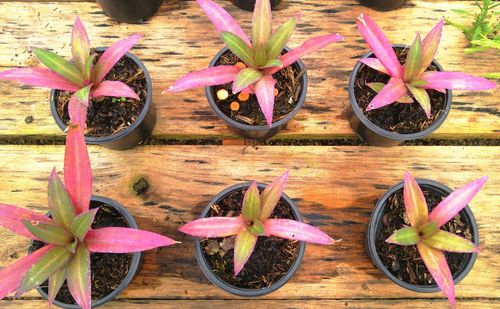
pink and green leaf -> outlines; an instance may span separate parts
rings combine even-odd
[[[271,59],[267,61],[265,65],[260,67],[260,69],[273,68],[275,67],[282,68],[283,65],[281,61],[277,59]]]
[[[71,259],[72,255],[65,247],[52,247],[26,272],[16,292],[15,297],[17,297],[45,282],[50,276],[60,269],[65,266],[67,262]]]
[[[102,81],[108,73],[121,58],[143,37],[140,35],[133,35],[115,43],[108,48],[106,50],[99,58],[94,68],[94,83],[97,85]]]
[[[441,38],[444,22],[443,18],[425,37],[422,42],[422,62],[420,71],[419,75],[423,73],[430,65],[435,57]]]
[[[401,79],[392,77],[382,90],[375,96],[366,109],[368,111],[380,108],[395,102],[399,100],[407,94],[407,89],[404,83]]]
[[[280,26],[272,35],[269,39],[266,44],[266,48],[268,59],[274,59],[278,58],[281,54],[293,31],[297,22],[297,18],[291,18]]]
[[[317,228],[313,226],[298,221],[287,219],[267,219],[264,223],[265,230],[267,235],[280,237],[281,238],[325,245],[330,245],[335,243],[335,240],[328,235]]]
[[[255,48],[255,62],[257,67],[261,67],[266,65],[268,58],[266,49],[263,47],[259,48]]]
[[[261,210],[260,219],[265,220],[269,218],[280,199],[283,192],[288,183],[289,171],[286,171],[283,175],[277,178],[269,185],[264,189],[261,195]]]
[[[152,232],[128,228],[116,227],[107,227],[105,228],[95,229],[88,231],[85,241],[88,248],[91,252],[113,253],[128,253],[144,251],[160,247],[167,246],[177,243],[176,241],[164,236]]]
[[[391,235],[385,242],[395,244],[407,246],[408,245],[414,245],[420,240],[419,237],[419,233],[417,229],[413,227],[405,227],[398,230]]]
[[[405,84],[408,89],[412,94],[416,101],[417,101],[424,111],[428,119],[431,117],[431,105],[430,98],[426,90],[422,88],[413,86],[410,84]]]
[[[22,221],[28,221],[34,223],[34,224],[39,223],[51,224],[54,222],[46,216],[37,213],[30,210],[11,205],[5,204],[0,204],[0,225],[19,235],[24,236],[31,239],[36,239],[26,227]]]
[[[65,79],[75,84],[80,86],[84,86],[84,81],[82,73],[75,65],[56,54],[50,51],[44,50],[39,48],[33,47],[32,50],[38,59],[46,66],[53,71],[58,74]]]
[[[49,178],[48,193],[48,203],[50,212],[52,217],[55,224],[70,230],[71,224],[75,216],[75,211],[71,202],[70,196],[68,194],[62,182],[56,172],[54,167]]]
[[[383,64],[376,58],[361,58],[363,59],[359,59],[358,61],[368,66],[369,67],[378,71],[389,75],[389,72]]]
[[[63,284],[66,279],[66,268],[61,268],[49,277],[48,293],[48,297],[49,307],[53,302],[54,300],[61,288]]]
[[[78,305],[83,309],[91,309],[91,276],[90,253],[85,244],[82,243],[77,246],[76,252],[72,260],[68,263],[67,270],[67,283],[69,291]]]
[[[496,82],[480,77],[478,77],[459,72],[439,72],[434,71],[430,72],[426,72],[421,75],[420,79],[424,80],[427,84],[422,87],[428,89],[439,89],[462,90],[484,90],[493,89],[497,87]]]
[[[422,191],[420,187],[415,179],[410,172],[406,172],[404,178],[404,188],[403,192],[405,208],[408,218],[412,227],[418,228],[427,222],[428,214],[428,209],[426,201]]]
[[[234,66],[216,66],[194,72],[190,72],[178,80],[171,86],[167,89],[163,91],[163,93],[172,92],[179,92],[195,88],[203,87],[226,84],[234,81],[237,75],[241,70],[241,68]]]
[[[239,233],[245,226],[245,223],[241,216],[236,217],[215,217],[198,219],[181,226],[178,230],[184,233],[192,236],[209,238],[220,237],[225,237],[235,235]]]
[[[274,91],[276,82],[271,75],[265,75],[254,85],[255,91],[259,105],[264,115],[269,127],[272,127],[273,119],[274,99],[275,101]]]
[[[358,17],[356,22],[358,29],[372,51],[387,70],[392,77],[401,78],[403,77],[403,70],[391,45],[381,30],[369,16],[364,14],[362,14]]]
[[[219,5],[210,0],[196,0],[197,3],[205,13],[210,20],[213,24],[218,32],[229,32],[233,33],[239,37],[250,47],[252,46],[247,36],[238,24],[230,14]]]
[[[242,217],[246,220],[250,221],[258,219],[260,217],[261,209],[260,193],[256,182],[254,180],[246,191],[244,195],[242,207]]]
[[[75,217],[72,223],[71,227],[71,231],[75,237],[77,237],[79,241],[84,241],[85,237],[87,233],[90,229],[93,222],[96,214],[99,208],[95,208],[79,214],[79,215]]]
[[[3,278],[0,281],[0,299],[2,299],[10,293],[16,291],[21,281],[29,269],[43,257],[47,252],[54,247],[51,245],[47,245],[18,260],[13,264],[6,267],[0,269],[0,278]]]
[[[246,64],[251,67],[255,67],[254,55],[252,50],[241,38],[234,34],[229,32],[221,32],[221,37],[224,42],[229,49],[241,60]]]
[[[433,209],[429,216],[429,221],[436,223],[438,229],[439,228],[446,223],[463,209],[467,206],[467,205],[483,186],[486,181],[487,181],[488,177],[483,177],[467,184],[459,189],[454,191],[443,200],[439,203],[437,207]]]
[[[94,61],[95,59],[98,55],[95,53],[93,53],[87,60],[85,64],[85,69],[84,67],[83,73],[84,79],[86,84],[90,83],[93,78]]]
[[[262,73],[258,70],[251,68],[247,68],[242,70],[241,70],[236,77],[235,81],[233,83],[232,92],[235,94],[248,87],[256,82],[262,77]]]
[[[34,67],[32,68],[17,68],[4,71],[0,73],[0,79],[5,80],[16,81],[22,84],[36,87],[40,87],[52,89],[56,89],[66,91],[76,91],[81,88],[81,85],[76,84],[66,79],[54,72],[50,70],[45,68]]]
[[[32,223],[29,221],[23,221],[23,223],[30,233],[38,239],[46,243],[55,245],[60,246],[66,246],[71,242],[73,238],[71,234],[67,230],[63,228],[53,224],[37,223]]]
[[[86,69],[87,62],[90,56],[90,42],[86,31],[79,17],[76,18],[72,31],[71,45],[71,49],[74,65],[83,73]]]
[[[453,308],[455,304],[455,295],[453,278],[446,260],[445,256],[443,252],[437,249],[435,249],[421,242],[417,243],[417,247],[421,257],[429,271],[439,287],[443,292],[448,299]]]
[[[237,235],[235,243],[234,252],[234,276],[236,277],[240,272],[250,257],[253,251],[258,238],[259,237],[246,230],[243,230]]]
[[[247,225],[246,229],[251,233],[256,236],[262,236],[266,235],[266,233],[265,228],[262,222],[258,219],[255,219],[251,221],[251,225]]]
[[[429,237],[422,240],[425,245],[432,247],[439,250],[450,252],[457,252],[461,253],[472,252],[480,252],[479,247],[472,242],[455,234],[447,232],[439,229],[436,233]]]
[[[253,15],[253,32],[252,41],[254,49],[261,48],[265,47],[271,35],[272,29],[271,30],[272,15],[271,6],[269,0],[256,0]]]
[[[311,38],[306,41],[300,46],[292,50],[281,56],[280,56],[279,60],[284,64],[281,68],[275,67],[268,73],[273,74],[277,72],[281,69],[290,66],[302,57],[310,53],[314,52],[323,48],[333,43],[343,40],[343,37],[338,34],[330,34]]]
[[[409,81],[419,73],[421,68],[422,62],[422,44],[420,34],[417,34],[408,52],[405,63],[404,68],[404,80]]]
[[[94,97],[104,97],[102,96],[111,97],[120,97],[131,98],[136,100],[140,99],[133,89],[126,84],[122,82],[118,81],[103,81],[93,90],[92,95]]]

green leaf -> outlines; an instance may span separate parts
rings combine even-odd
[[[253,251],[258,238],[258,237],[254,235],[250,232],[246,230],[244,230],[238,234],[236,238],[234,250],[234,262],[233,260],[234,268],[234,275],[237,276],[251,255]]]
[[[261,72],[255,69],[251,68],[248,68],[241,70],[236,77],[235,82],[234,80],[232,92],[237,93],[258,81],[262,76]]]
[[[485,77],[489,79],[500,79],[500,72],[496,72],[494,73],[489,73],[485,74]]]
[[[89,230],[90,229],[93,222],[96,214],[99,208],[95,208],[85,212],[75,217],[71,225],[71,231],[75,237],[76,237],[82,242],[83,242],[86,235]]]
[[[40,240],[46,243],[61,246],[65,246],[69,244],[73,239],[72,235],[63,228],[52,224],[47,224],[38,222],[36,223],[31,223],[30,221],[22,220],[23,224],[29,231],[32,234]]]
[[[374,82],[372,83],[367,83],[367,86],[377,93],[381,91],[381,90],[387,85],[381,82]]]
[[[279,57],[291,35],[296,24],[296,18],[291,18],[280,26],[274,33],[267,42],[266,47],[267,52],[268,56],[268,59],[274,59]]]
[[[48,292],[48,300],[49,304],[53,304],[52,303],[60,290],[66,278],[66,268],[61,268],[51,275],[49,279]]]
[[[439,230],[437,224],[431,221],[426,223],[420,228],[419,232],[422,237],[425,238],[429,237],[436,233]]]
[[[253,15],[253,30],[252,43],[255,49],[259,49],[265,47],[266,44],[271,35],[271,20],[272,16],[270,2],[269,0],[256,0],[255,7]]]
[[[419,234],[417,230],[415,228],[411,227],[405,227],[399,230],[398,230],[389,237],[386,241],[386,242],[400,245],[408,246],[406,245],[412,245],[416,244],[419,240]]]
[[[78,244],[78,239],[74,239],[74,240],[70,245],[69,243],[66,247],[66,249],[72,253],[75,253],[76,248]]]
[[[447,232],[442,230],[438,230],[434,235],[423,240],[422,241],[427,245],[436,249],[451,252],[479,252],[479,249],[474,243],[455,234]]]
[[[452,12],[462,15],[468,15],[473,16],[473,14],[468,11],[460,9],[451,9]]]
[[[93,53],[95,54],[90,55],[89,59],[88,57],[85,66],[84,73],[83,71],[83,76],[86,81],[88,81],[92,80],[93,77],[92,76],[94,61],[97,56],[97,54]]]
[[[261,211],[260,206],[260,195],[259,190],[255,181],[250,185],[250,186],[245,193],[243,201],[242,211],[242,215],[245,220],[252,221],[258,219]]]
[[[431,105],[429,96],[426,90],[422,88],[415,87],[407,83],[407,87],[410,91],[414,97],[421,106],[426,114],[427,118],[431,118]]]
[[[241,60],[249,66],[255,67],[256,66],[254,61],[253,54],[252,50],[243,40],[234,34],[229,32],[221,32],[221,36],[223,40],[229,49]]]
[[[48,193],[48,199],[49,209],[52,217],[56,225],[63,227],[69,231],[75,215],[74,209],[69,196],[65,189],[63,184],[59,177],[54,169],[51,174],[49,178]]]
[[[75,65],[61,57],[53,52],[34,47],[32,49],[37,58],[45,65],[49,68],[67,80],[79,85],[84,86],[82,74]]]
[[[256,66],[261,67],[265,65],[266,65],[268,59],[267,56],[265,48],[259,48],[261,49],[256,49],[255,54],[255,62]]]
[[[91,308],[91,279],[90,256],[90,252],[84,243],[80,243],[73,258],[68,264],[67,271],[67,284],[72,296],[79,305],[83,308]]]
[[[50,249],[46,254],[42,256],[40,260],[32,266],[30,270],[25,274],[21,282],[19,287],[16,292],[16,297],[38,286],[47,280],[53,274],[60,269],[62,269],[69,260],[71,259],[72,255],[70,252],[63,247],[55,247]]]
[[[500,41],[498,41],[487,39],[482,39],[478,40],[475,40],[471,41],[471,44],[480,46],[490,48],[500,49]]]
[[[407,81],[411,80],[415,75],[419,73],[422,63],[422,46],[420,34],[417,35],[413,43],[408,52],[404,67],[404,80]]]
[[[246,227],[247,230],[251,233],[256,236],[262,236],[266,235],[265,229],[263,223],[259,220],[255,219],[257,220],[253,220],[251,225]]]
[[[267,61],[267,62],[264,66],[260,67],[260,69],[276,67],[282,67],[283,65],[283,64],[280,60],[276,59],[271,59]]]

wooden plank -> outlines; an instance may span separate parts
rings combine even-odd
[[[166,1],[155,18],[143,25],[119,24],[108,19],[95,3],[56,3],[33,2],[23,9],[19,9],[23,4],[16,2],[0,2],[1,21],[0,26],[0,69],[16,66],[24,66],[34,63],[26,47],[31,45],[51,48],[62,55],[69,58],[69,41],[71,24],[76,14],[83,18],[94,46],[106,46],[120,38],[135,33],[142,33],[146,36],[133,51],[145,62],[152,76],[154,85],[154,99],[158,112],[158,122],[154,133],[156,137],[177,138],[225,138],[234,136],[222,121],[211,111],[201,90],[195,90],[173,95],[161,95],[160,91],[186,72],[206,67],[215,54],[223,45],[194,1]],[[317,138],[354,137],[346,119],[345,109],[348,104],[346,87],[349,76],[357,58],[368,49],[355,28],[354,20],[362,12],[367,12],[380,24],[393,43],[409,43],[415,31],[427,32],[442,16],[451,16],[450,8],[472,10],[473,1],[412,1],[402,9],[384,13],[378,12],[359,6],[356,0],[341,0],[333,2],[328,0],[305,1],[299,0],[288,0],[274,16],[276,24],[282,22],[299,11],[305,12],[303,18],[289,45],[295,47],[311,36],[336,32],[343,34],[346,40],[304,58],[310,78],[308,97],[304,109],[300,111],[288,130],[279,135],[280,138]],[[48,104],[49,91],[38,89],[23,90],[16,86],[0,83],[0,136],[38,135],[49,136],[62,134],[52,118]],[[500,132],[499,109],[500,89],[488,92],[456,92],[453,108],[446,122],[433,136],[437,138],[471,138],[478,137],[499,138]],[[447,26],[437,59],[447,70],[481,74],[493,71],[498,67],[498,55],[491,52],[478,55],[464,55],[463,50],[467,43],[459,30]],[[252,13],[239,10],[227,1],[223,4],[248,32]],[[26,116],[33,116],[33,123],[25,123]]]
[[[471,204],[479,226],[481,243],[484,247],[472,271],[457,287],[457,297],[498,298],[500,288],[499,274],[495,270],[500,265],[498,229],[498,202],[500,198],[499,164],[500,147],[405,147],[386,149],[366,147],[302,147],[182,146],[147,146],[124,152],[112,151],[98,147],[89,147],[94,171],[94,193],[112,198],[126,206],[136,218],[140,227],[168,235],[183,243],[165,249],[146,252],[144,268],[123,294],[124,298],[222,299],[237,299],[210,284],[204,277],[196,262],[192,239],[176,231],[179,225],[197,217],[213,196],[228,186],[246,180],[268,182],[287,169],[291,169],[291,181],[286,191],[297,203],[307,222],[320,227],[334,237],[343,241],[331,247],[308,245],[305,258],[298,272],[289,283],[265,299],[355,298],[443,298],[440,293],[421,295],[400,288],[381,275],[370,262],[363,248],[364,235],[374,203],[388,187],[401,180],[406,169],[414,171],[415,176],[434,179],[455,188],[484,175],[490,175],[488,183]],[[64,152],[62,146],[1,146],[0,151],[0,168],[2,172],[1,201],[23,206],[41,212],[46,211],[46,179],[53,166],[61,169]],[[0,228],[0,238],[5,241],[0,250],[0,267],[6,266],[25,253],[28,241]],[[149,180],[150,188],[146,195],[136,197],[131,189],[132,184],[140,175]],[[27,296],[37,296],[33,292]]]
[[[309,308],[369,308],[373,309],[400,308],[413,308],[417,309],[440,308],[448,308],[449,306],[445,300],[403,299],[395,300],[377,299],[369,300],[365,299],[361,300],[352,300],[348,299],[342,300],[264,300],[257,299],[247,300],[136,300],[120,299],[108,303],[102,307],[107,309],[116,308],[125,309],[146,308],[190,308],[195,309],[218,308],[242,308],[247,306],[253,308],[300,308],[304,309]],[[498,300],[473,299],[457,299],[457,303],[460,308],[477,309],[484,309],[497,308]],[[18,309],[45,308],[46,304],[43,300],[18,300],[14,301],[0,301],[3,309]]]

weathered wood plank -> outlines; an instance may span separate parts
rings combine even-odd
[[[361,308],[365,309],[408,308],[422,309],[433,308],[448,308],[449,306],[445,300],[405,299],[391,300],[382,299],[366,300],[352,300],[348,299],[332,300],[261,300],[257,299],[247,300],[137,300],[121,299],[110,302],[101,308],[121,308],[126,309],[139,308],[190,308],[195,309],[218,308],[242,308],[247,306],[253,308],[300,308],[304,309],[311,308]],[[470,299],[458,299],[457,301],[459,308],[476,309],[484,309],[497,308],[498,300]],[[46,304],[43,300],[17,300],[15,301],[1,301],[2,308],[6,309],[45,308]]]
[[[188,71],[205,67],[222,45],[207,19],[193,1],[166,1],[157,16],[144,25],[117,24],[106,17],[96,3],[53,3],[33,2],[27,6],[18,2],[0,2],[1,21],[0,26],[0,69],[16,66],[25,66],[33,62],[26,47],[32,45],[51,48],[68,58],[70,29],[74,17],[77,13],[84,21],[95,46],[106,46],[121,37],[135,33],[142,33],[146,36],[133,51],[147,64],[154,82],[154,99],[158,112],[158,122],[154,134],[159,137],[178,138],[192,138],[229,137],[233,135],[210,109],[201,89],[174,95],[161,95],[160,90]],[[311,36],[335,32],[343,34],[347,40],[304,58],[310,77],[309,92],[305,107],[296,117],[289,130],[281,134],[280,138],[325,138],[354,136],[345,117],[345,109],[348,104],[346,87],[350,72],[359,56],[368,50],[355,28],[354,19],[362,12],[368,12],[384,29],[391,41],[397,43],[409,43],[415,31],[427,32],[442,16],[451,16],[450,8],[471,10],[474,1],[412,1],[402,9],[390,12],[381,13],[359,6],[356,0],[331,1],[327,0],[306,1],[288,0],[274,16],[277,24],[298,11],[304,11],[303,18],[289,45],[296,46]],[[36,135],[61,135],[50,114],[48,103],[48,91],[38,89],[22,90],[17,86],[0,83],[0,136]],[[441,138],[482,137],[498,138],[500,130],[499,111],[500,93],[499,89],[488,92],[472,92],[456,93],[453,108],[447,121],[433,136]],[[498,55],[491,52],[478,55],[465,55],[462,51],[466,44],[464,36],[457,30],[447,25],[437,60],[448,70],[480,74],[498,70]],[[249,30],[251,14],[237,9],[227,1],[223,5],[243,24],[244,30]],[[24,121],[27,116],[34,116],[34,121],[28,124]]]
[[[457,297],[470,297],[497,298],[500,287],[499,273],[495,271],[500,265],[498,230],[498,202],[500,198],[499,164],[500,147],[410,147],[387,149],[364,147],[292,147],[190,146],[145,146],[126,152],[116,152],[97,147],[89,147],[94,171],[94,193],[112,198],[124,205],[135,215],[140,227],[169,235],[183,243],[162,250],[146,252],[144,268],[122,296],[126,298],[235,299],[207,282],[197,264],[192,239],[176,231],[178,225],[196,218],[214,195],[229,185],[252,179],[268,182],[287,169],[291,169],[291,181],[286,193],[295,199],[307,222],[320,227],[334,237],[344,241],[329,247],[308,245],[304,261],[295,277],[280,290],[266,297],[267,299],[354,298],[442,298],[440,293],[421,295],[399,288],[381,275],[370,262],[363,248],[363,237],[375,201],[390,186],[401,180],[406,169],[414,171],[415,176],[434,179],[455,188],[483,175],[490,175],[490,180],[471,205],[479,225],[481,243],[484,247],[471,273],[457,287]],[[0,168],[2,172],[1,201],[20,205],[42,212],[46,211],[46,179],[52,167],[62,168],[63,146],[1,146],[0,151]],[[25,252],[28,241],[1,229],[0,237],[5,243],[0,249],[0,268],[11,263]],[[132,182],[142,175],[150,181],[150,189],[145,196],[135,196],[131,189]]]

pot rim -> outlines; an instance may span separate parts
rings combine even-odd
[[[299,59],[294,64],[298,66],[300,72],[304,72],[300,78],[302,88],[295,107],[288,115],[278,121],[273,123],[272,126],[266,125],[262,125],[254,126],[238,122],[229,117],[220,110],[215,102],[215,99],[211,90],[213,86],[204,87],[205,94],[210,106],[214,112],[228,124],[231,126],[241,130],[250,131],[265,131],[280,127],[290,121],[302,108],[305,103],[308,85],[308,78],[307,71],[303,62]],[[216,63],[225,52],[229,50],[227,47],[223,47],[216,55],[209,64],[209,67],[214,67]],[[284,50],[289,51],[292,49],[285,47]]]
[[[213,284],[225,291],[243,297],[250,297],[261,296],[276,291],[288,282],[293,276],[298,269],[304,256],[305,252],[306,243],[301,241],[299,243],[299,248],[298,255],[286,274],[272,285],[262,289],[248,289],[235,287],[225,282],[213,273],[206,260],[200,244],[201,238],[197,237],[196,236],[195,241],[196,257],[199,265],[207,279]],[[245,182],[245,183],[233,185],[225,189],[216,195],[204,209],[199,218],[205,218],[212,206],[230,193],[240,189],[249,187],[252,182]],[[289,197],[283,192],[281,197],[288,203],[297,221],[303,222],[303,219],[297,207]],[[259,189],[264,189],[267,185],[263,183],[257,183]]]
[[[108,302],[124,291],[126,287],[130,284],[133,279],[138,272],[143,258],[144,252],[129,253],[132,255],[132,261],[126,276],[121,282],[118,287],[104,297],[92,302],[92,308],[102,305]],[[92,195],[91,201],[101,202],[117,210],[125,219],[130,228],[138,229],[138,225],[128,210],[123,206],[117,202],[108,198]],[[52,303],[62,308],[73,309],[77,309],[81,308],[78,304],[68,304],[55,300]],[[39,286],[36,289],[44,299],[48,299],[48,295]]]
[[[138,57],[128,51],[125,56],[135,62],[144,73],[147,86],[147,94],[143,108],[137,119],[133,123],[123,130],[112,134],[108,136],[98,137],[85,136],[85,140],[87,144],[102,144],[118,140],[129,134],[137,128],[144,120],[148,112],[152,105],[153,90],[151,77],[145,65]],[[63,132],[66,132],[67,127],[59,116],[56,107],[56,101],[55,103],[56,93],[61,90],[51,89],[50,96],[50,107],[52,115],[56,123]],[[94,51],[103,52],[108,48],[106,47],[93,48]]]
[[[355,83],[357,74],[363,64],[358,60],[351,73],[348,86],[348,94],[351,108],[357,117],[365,126],[379,135],[390,139],[402,141],[420,139],[432,133],[440,127],[444,122],[446,120],[451,109],[452,101],[452,91],[446,88],[445,99],[445,106],[441,115],[433,124],[423,131],[407,134],[402,134],[385,130],[376,125],[367,118],[359,106],[354,91]],[[443,68],[434,58],[432,62],[440,72],[444,72]],[[374,54],[371,50],[360,57],[359,59],[368,58]],[[405,49],[409,46],[401,44],[393,44],[392,47]]]
[[[387,199],[393,194],[404,187],[404,181],[401,181],[387,190],[377,202],[370,218],[366,236],[366,244],[369,255],[375,265],[385,276],[398,285],[409,290],[422,293],[429,293],[441,291],[437,284],[431,285],[421,285],[411,284],[405,281],[399,279],[390,272],[383,264],[377,252],[375,244],[377,231],[376,229],[382,217]],[[477,253],[467,253],[466,261],[465,265],[454,274],[454,284],[457,285],[461,280],[465,278],[472,268],[477,258]],[[472,234],[472,240],[477,246],[479,243],[479,236],[477,223],[471,209],[467,205],[460,213],[470,222],[469,227]],[[449,195],[453,190],[447,186],[435,181],[427,179],[417,178],[416,180],[419,186],[424,186],[445,194]]]

